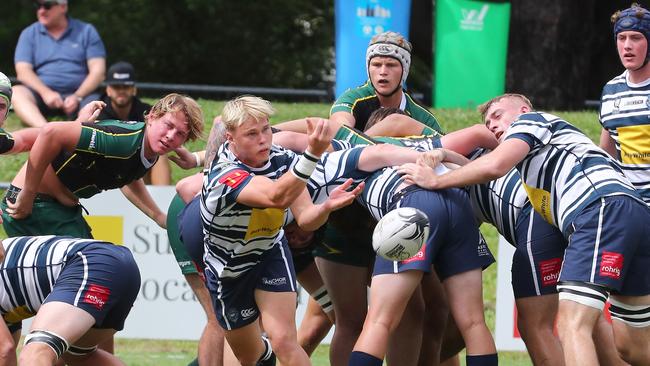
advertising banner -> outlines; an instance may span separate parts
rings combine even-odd
[[[363,84],[367,79],[365,60],[365,52],[370,40],[374,35],[387,31],[394,31],[404,35],[408,40],[409,21],[411,0],[336,0],[335,6],[336,85],[334,94],[337,98],[346,90]]]
[[[438,0],[436,3],[434,49],[434,81],[433,106],[437,108],[472,108],[504,92],[509,25],[510,3],[466,0]]]

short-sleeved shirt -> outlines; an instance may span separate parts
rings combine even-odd
[[[138,98],[134,97],[127,119],[130,121],[144,121],[144,117],[146,113],[148,113],[152,106],[143,102]],[[105,93],[101,98],[102,101],[106,103],[106,107],[102,109],[97,119],[100,120],[118,120],[120,119],[115,112],[112,107],[111,100]]]
[[[220,148],[217,157],[204,180],[202,191],[201,215],[205,240],[205,249],[204,260],[207,269],[220,278],[237,278],[244,275],[253,269],[265,253],[281,243],[284,237],[283,227],[287,216],[287,209],[250,207],[236,201],[238,196],[255,175],[263,176],[276,181],[291,168],[298,158],[298,154],[275,145],[271,147],[269,159],[265,165],[259,168],[250,167],[241,162],[229,149],[229,143],[225,142]]]
[[[372,112],[381,108],[377,94],[370,81],[368,81],[363,85],[353,89],[349,89],[340,96],[335,102],[331,108],[330,115],[342,111],[350,113],[355,117],[355,127],[359,130],[363,131]],[[442,129],[437,120],[430,111],[416,103],[410,95],[405,91],[403,91],[403,99],[400,108],[410,117],[424,124],[437,132],[442,133]]]
[[[40,22],[35,22],[23,30],[18,40],[15,53],[14,63],[23,62],[31,64],[35,72],[44,84],[59,93],[70,94],[76,91],[88,74],[87,60],[95,58],[106,58],[106,53],[104,45],[97,31],[93,25],[68,17],[68,27],[59,39],[54,39]]]
[[[143,146],[144,142],[145,122],[108,120],[95,123],[82,123],[82,129],[80,138],[75,150],[70,152],[63,151],[52,161],[52,167],[60,181],[74,194],[80,198],[87,198],[108,189],[120,188],[144,176],[157,160],[150,161],[145,158]]]
[[[12,136],[7,132],[0,128],[0,154],[5,153],[11,150],[14,146],[14,140]]]
[[[609,134],[615,143],[618,158],[624,172],[649,206],[650,204],[650,78],[638,84],[630,82],[627,70],[610,81],[603,87],[599,119],[602,126]]]
[[[617,162],[595,144],[576,127],[556,116],[541,112],[532,112],[521,115],[506,131],[505,139],[518,139],[528,143],[530,150],[527,155],[517,166],[530,201],[536,211],[547,221],[557,227],[566,235],[571,224],[582,210],[602,197],[618,195],[627,195],[640,201],[640,197],[622,171]]]

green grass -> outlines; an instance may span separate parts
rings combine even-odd
[[[194,358],[198,342],[183,341],[133,340],[117,339],[116,352],[128,365],[185,365]],[[330,105],[310,103],[273,103],[278,113],[271,119],[272,123],[310,116],[327,117]],[[481,122],[477,111],[457,109],[433,110],[433,112],[447,132]],[[577,126],[597,143],[600,133],[600,127],[596,111],[564,112],[551,111]],[[484,296],[488,326],[494,331],[495,324],[496,290],[496,266],[492,266],[484,272]],[[26,159],[26,154],[12,156],[1,156],[0,161],[0,181],[9,182]],[[212,123],[212,118],[218,114],[223,106],[224,101],[199,100],[206,118],[206,138]],[[531,365],[530,360],[526,353],[519,352],[502,352],[499,357],[502,365]],[[497,253],[497,232],[492,226],[483,225],[481,229],[484,234],[495,257]],[[324,345],[318,348],[312,358],[314,365],[329,365],[328,358],[329,347]],[[4,127],[9,132],[20,128],[20,121],[11,113]],[[172,164],[172,177],[174,182],[190,174]],[[205,140],[186,144],[190,150],[199,150],[203,148]],[[0,237],[5,237],[4,233],[0,228]]]

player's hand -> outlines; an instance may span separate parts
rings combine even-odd
[[[182,146],[175,149],[174,148],[174,152],[178,155],[168,155],[168,158],[176,164],[181,168],[186,170],[198,167],[197,166],[197,160],[194,154],[193,154],[188,150]]]
[[[403,175],[405,183],[415,184],[426,189],[436,189],[436,185],[438,176],[431,167],[423,163],[406,163],[397,168],[397,172]]]
[[[364,181],[351,190],[347,190],[352,186],[353,180],[351,179],[347,179],[345,183],[334,189],[329,196],[329,197],[323,204],[329,212],[337,210],[343,207],[347,206],[352,203],[357,196],[363,191],[365,185]]]
[[[64,103],[63,99],[59,93],[52,90],[48,90],[48,91],[40,95],[46,105],[50,108],[53,109],[62,109],[64,105]]]
[[[440,149],[436,149],[423,153],[417,159],[416,163],[423,165],[429,166],[430,168],[434,168],[444,161],[446,157],[444,150]]]
[[[77,119],[74,121],[79,122],[95,122],[102,110],[106,107],[106,103],[102,101],[92,101],[86,105],[79,111]]]
[[[22,219],[26,218],[31,214],[36,193],[32,193],[25,190],[21,190],[16,198],[15,202],[7,201],[7,214],[14,219]]]
[[[323,152],[325,152],[330,145],[331,140],[329,134],[329,130],[327,120],[320,118],[306,118],[308,137],[308,142],[307,151],[316,156],[320,157]]]
[[[4,245],[2,245],[2,241],[0,239],[0,262],[1,264],[5,257],[5,252]],[[2,221],[0,217],[0,219],[0,224]]]
[[[66,97],[63,101],[63,111],[68,115],[70,115],[74,114],[77,110],[79,106],[80,102],[75,94],[71,94]]]

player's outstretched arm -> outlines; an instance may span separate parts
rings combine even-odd
[[[166,228],[166,214],[162,211],[160,209],[155,202],[148,191],[144,182],[142,179],[138,179],[121,188],[122,192],[128,200],[132,203],[141,211],[157,223],[162,228]]]
[[[398,172],[402,174],[406,182],[415,184],[427,189],[441,189],[455,187],[463,187],[468,185],[488,182],[504,175],[513,168],[522,160],[523,160],[530,150],[529,145],[522,140],[516,139],[511,139],[503,142],[493,151],[459,168],[442,175],[438,175],[428,166],[424,164],[405,164],[398,168]]]
[[[4,154],[14,154],[29,151],[32,147],[34,143],[40,132],[40,128],[26,128],[11,133],[14,143],[13,147],[8,151]]]
[[[62,151],[70,151],[74,150],[79,140],[81,132],[81,124],[76,122],[52,122],[41,128],[37,138],[32,147],[27,163],[26,169],[25,184],[18,196],[15,203],[8,202],[8,208],[7,213],[12,217],[16,219],[21,219],[30,215],[32,210],[33,202],[44,173],[47,168],[58,154]]]
[[[331,212],[351,204],[354,200],[362,191],[365,183],[361,183],[351,190],[349,189],[354,181],[349,178],[345,183],[334,189],[327,199],[327,200],[320,204],[314,205],[306,189],[302,193],[291,205],[291,210],[295,217],[296,221],[302,230],[309,231],[314,231],[321,227],[327,220]]]
[[[452,150],[462,155],[468,155],[477,148],[485,148],[491,150],[495,149],[498,145],[498,141],[492,132],[484,125],[480,124],[478,124],[455,131],[441,137],[440,141],[443,147],[447,149]]]

